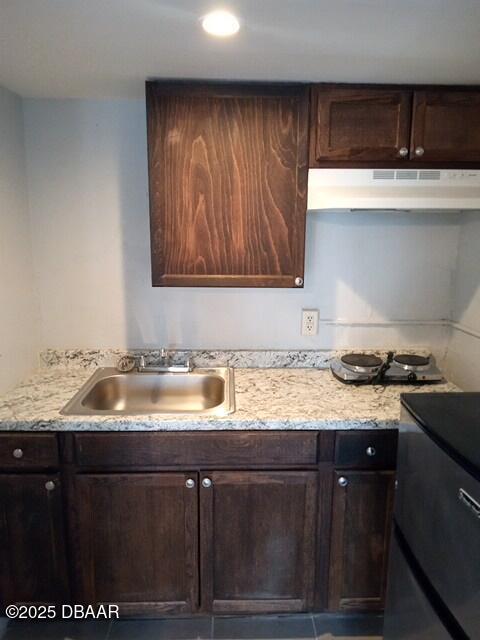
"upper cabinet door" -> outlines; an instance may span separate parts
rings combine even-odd
[[[310,148],[310,166],[333,166],[339,161],[345,166],[359,163],[399,161],[408,159],[411,110],[411,91],[392,89],[327,87],[317,86],[312,89],[312,122]]]
[[[438,91],[416,91],[414,95],[413,124],[410,157],[418,162],[471,162],[480,161],[480,92],[473,91],[440,90]]]
[[[303,285],[308,143],[308,89],[301,85],[202,85],[147,83],[147,106],[152,264],[153,286],[295,287]]]

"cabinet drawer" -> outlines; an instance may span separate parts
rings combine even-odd
[[[335,465],[340,466],[362,468],[379,468],[386,469],[395,468],[396,464],[396,458],[398,434],[397,430],[373,431],[352,431],[338,432],[337,435],[335,449]]]
[[[75,436],[76,461],[78,465],[92,467],[146,467],[157,466],[172,467],[190,465],[242,466],[271,465],[304,465],[315,464],[317,460],[317,433],[243,433],[235,432],[213,433],[209,432],[197,433],[142,433],[91,434],[79,434]]]
[[[0,434],[0,468],[8,469],[10,471],[16,469],[41,469],[57,467],[59,463],[58,448],[56,436],[53,434],[35,434],[19,433],[17,434]]]

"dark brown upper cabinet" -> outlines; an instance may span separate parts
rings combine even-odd
[[[418,162],[480,162],[480,92],[472,91],[441,90],[437,91],[430,90],[426,91],[416,91],[414,95],[413,120],[411,143],[411,156]]]
[[[310,166],[318,166],[338,162],[382,162],[408,158],[409,150],[411,107],[411,92],[399,89],[329,87],[317,86],[312,89],[312,133],[310,143]]]
[[[311,105],[310,167],[393,167],[423,168],[480,167],[480,92],[474,88],[393,87],[350,85],[316,85],[312,88]]]
[[[304,273],[304,247],[308,158],[308,126],[309,92],[305,85],[279,84],[198,84],[149,82],[146,87],[150,199],[152,268],[153,286],[292,287],[302,286]]]

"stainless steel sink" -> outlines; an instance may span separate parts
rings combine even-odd
[[[120,373],[116,368],[102,368],[97,370],[81,389],[65,406],[60,413],[64,415],[136,415],[167,414],[196,414],[216,416],[226,415],[234,411],[234,386],[233,369],[227,368],[195,369],[184,373],[158,372],[142,372]]]

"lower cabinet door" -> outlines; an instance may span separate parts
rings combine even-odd
[[[271,612],[291,612],[308,610],[312,605],[315,559],[315,532],[317,485],[317,472],[285,471],[259,472],[230,472],[216,471],[202,475],[200,490],[202,608],[206,611],[217,613]]]
[[[329,609],[334,611],[341,610],[380,610],[384,608],[390,533],[391,528],[395,473],[391,471],[335,471],[330,569],[329,584]]]
[[[0,600],[2,608],[10,604],[28,603],[61,604],[69,601],[61,486],[57,474],[0,475]]]
[[[122,613],[148,615],[172,613],[189,613],[196,609],[198,601],[198,500],[197,475],[188,473],[160,473],[130,474],[86,474],[76,476],[76,498],[78,521],[77,544],[77,565],[80,576],[79,594],[85,604],[106,603],[118,604]]]

